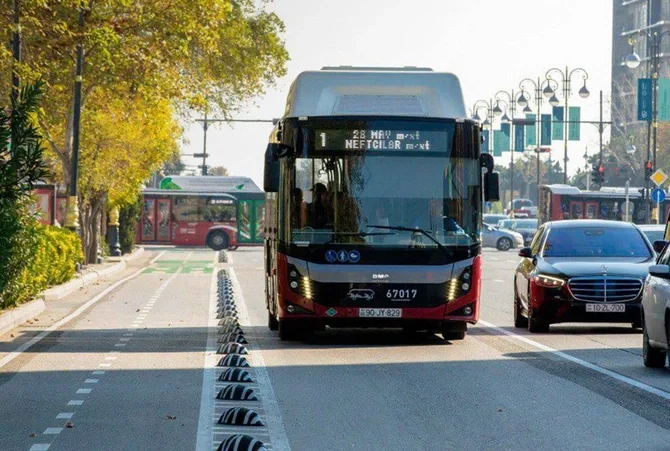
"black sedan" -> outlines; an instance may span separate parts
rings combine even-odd
[[[515,272],[514,303],[514,322],[516,327],[527,327],[530,332],[547,332],[551,323],[572,322],[625,322],[640,328],[640,303],[643,285],[650,265],[654,264],[654,252],[649,242],[635,225],[626,222],[593,220],[568,220],[542,224],[530,247],[522,248],[518,255],[523,257]]]

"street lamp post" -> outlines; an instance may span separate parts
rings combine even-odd
[[[74,88],[73,111],[73,134],[71,164],[71,177],[66,211],[65,226],[70,229],[76,231],[79,227],[78,194],[78,167],[80,140],[81,95],[82,85],[83,80],[82,76],[83,66],[83,35],[80,36],[77,44],[76,67]],[[83,3],[80,5],[79,24],[80,32],[83,34],[85,10]]]
[[[557,84],[555,81],[546,79],[542,81],[538,76],[537,82],[527,77],[518,84],[523,93],[527,91],[532,91],[527,87],[530,86],[535,93],[535,103],[537,111],[535,123],[536,125],[536,156],[537,158],[536,165],[537,195],[538,203],[540,196],[540,160],[541,124],[541,108],[545,90],[549,89],[553,91],[552,82],[556,88]],[[532,113],[532,110],[529,106],[529,99],[524,96],[519,97],[519,106],[524,107],[524,113]]]
[[[558,68],[549,69],[546,74],[546,80],[554,80],[551,74],[556,74],[561,76],[562,84],[562,93],[564,97],[564,112],[563,116],[564,128],[564,183],[567,184],[568,142],[568,124],[569,98],[571,94],[571,87],[572,77],[576,74],[581,73],[584,83],[578,93],[581,98],[585,98],[589,97],[590,93],[586,86],[586,81],[589,76],[585,69],[579,68],[574,69],[570,71],[567,66],[564,71]],[[550,102],[553,106],[557,106],[559,102],[555,95],[555,91],[548,85],[543,92],[546,97],[550,98]]]
[[[646,38],[651,50],[650,57],[651,66],[648,65],[648,75],[652,80],[652,115],[651,122],[648,122],[647,147],[647,155],[645,165],[646,169],[651,161],[651,172],[655,171],[657,167],[656,161],[657,149],[657,129],[658,107],[658,91],[657,86],[659,66],[659,61],[661,53],[661,46],[663,38],[670,33],[670,31],[666,31],[660,34],[656,32],[652,34],[645,30],[641,30],[636,33]],[[631,53],[625,57],[625,64],[628,68],[633,69],[637,68],[641,63],[641,59],[635,50],[635,46],[636,40],[631,37],[629,41],[631,45]],[[650,199],[649,195],[650,183],[649,176],[645,172],[645,190],[646,218],[649,219],[650,205]],[[651,143],[649,139],[654,139]]]
[[[493,128],[494,118],[502,113],[502,111],[497,104],[494,108],[494,103],[492,99],[488,101],[484,100],[478,100],[473,107],[473,120],[481,122],[481,118],[478,113],[482,108],[486,111],[485,115],[486,119],[482,123],[483,126],[488,126],[490,132],[486,151],[491,153],[492,149],[493,133]]]
[[[495,93],[495,98],[497,102],[504,101],[508,106],[512,117],[508,117],[506,111],[501,119],[501,123],[510,123],[510,201],[513,209],[514,187],[513,179],[514,175],[514,156],[515,146],[514,140],[516,136],[514,126],[515,126],[516,106],[518,105],[525,108],[527,107],[527,100],[524,95],[523,91],[517,93],[513,90],[509,92],[502,90]],[[506,100],[499,99],[501,96],[506,97]]]

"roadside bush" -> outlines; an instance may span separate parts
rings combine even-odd
[[[135,203],[125,205],[120,208],[119,221],[119,237],[122,253],[125,254],[132,252],[135,245],[136,229],[140,217],[142,201],[140,196]]]
[[[20,257],[20,261],[10,261],[9,267],[21,267],[6,282],[4,287],[0,287],[0,308],[8,308],[29,300],[48,287],[66,282],[74,276],[76,264],[83,261],[82,245],[79,238],[74,232],[54,226],[45,226],[30,217],[16,236],[16,241],[21,241],[20,251],[13,255],[14,260]]]

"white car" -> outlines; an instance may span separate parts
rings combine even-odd
[[[660,253],[655,265],[649,266],[649,273],[643,289],[642,306],[643,346],[643,359],[645,367],[660,368],[665,366],[667,358],[670,336],[670,246],[665,245],[665,241],[655,241],[654,246],[655,250]]]

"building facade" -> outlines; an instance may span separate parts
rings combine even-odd
[[[629,128],[642,125],[637,122],[637,79],[647,77],[651,72],[652,50],[647,38],[638,32],[646,32],[659,35],[670,30],[670,0],[613,0],[612,59],[612,107],[613,135],[624,136],[629,134]],[[659,76],[664,77],[669,75],[668,66],[670,62],[670,36],[664,36],[661,41],[659,64]],[[624,63],[625,57],[632,52],[632,43],[642,62],[638,68],[633,70],[626,67]]]

